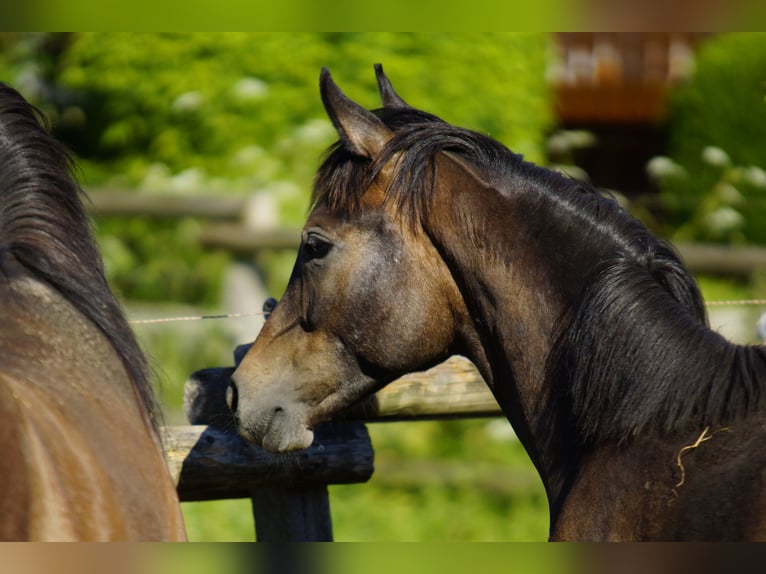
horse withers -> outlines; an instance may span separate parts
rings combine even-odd
[[[103,267],[81,199],[81,190],[71,174],[73,164],[64,148],[45,131],[35,110],[11,87],[0,83],[0,317],[0,450],[4,467],[0,475],[0,540],[102,541],[184,540],[185,532],[176,490],[167,468],[159,433],[159,413],[150,384],[147,363],[104,277]]]
[[[472,359],[517,433],[543,480],[550,506],[550,538],[554,540],[725,540],[766,539],[766,452],[760,446],[766,436],[763,404],[766,350],[731,344],[707,327],[704,304],[696,284],[671,247],[654,237],[613,200],[582,184],[524,161],[494,140],[409,106],[392,88],[380,65],[376,70],[383,107],[371,112],[346,97],[324,69],[320,77],[321,98],[340,138],[320,167],[298,257],[283,297],[232,378],[228,397],[241,435],[271,451],[283,452],[310,446],[313,427],[407,372],[426,369],[457,353]]]

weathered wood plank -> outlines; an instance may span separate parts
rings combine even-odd
[[[86,205],[90,215],[99,216],[172,218],[193,217],[217,220],[239,220],[249,198],[223,195],[182,195],[169,193],[157,194],[150,194],[127,190],[105,190],[87,189],[89,200]]]
[[[268,453],[256,446],[241,439],[238,435],[208,426],[176,426],[166,428],[164,438],[169,469],[176,483],[181,500],[187,501],[250,497],[253,489],[267,485],[287,485],[291,488],[307,488],[320,485],[366,482],[373,473],[373,450],[367,429],[360,423],[336,423],[316,427],[314,444],[306,450],[282,455]]]
[[[747,246],[732,247],[723,245],[679,243],[675,245],[688,269],[694,274],[710,274],[740,277],[748,277],[756,270],[766,268],[766,251],[763,247]],[[201,231],[200,242],[204,247],[224,249],[240,254],[251,255],[260,249],[270,248],[289,249],[298,247],[300,239],[300,231],[285,229],[265,232],[251,229],[239,224],[219,224],[206,227]]]
[[[430,419],[479,417],[502,415],[502,413],[493,395],[473,364],[463,357],[456,356],[426,371],[408,374],[393,382],[368,399],[350,409],[346,416],[351,419],[372,422]]]
[[[300,243],[301,233],[300,229],[285,229],[257,230],[244,225],[232,224],[220,224],[203,227],[198,240],[203,247],[224,249],[235,254],[246,255],[251,255],[260,249],[297,249]]]
[[[757,270],[766,269],[766,251],[763,247],[747,246],[734,247],[723,245],[680,243],[676,246],[686,266],[692,273],[703,274],[711,274],[732,276],[748,278]]]

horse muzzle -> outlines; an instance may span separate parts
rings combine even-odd
[[[308,448],[313,443],[314,433],[306,424],[305,408],[300,405],[289,404],[286,400],[275,400],[271,397],[265,396],[258,400],[242,400],[236,381],[232,379],[226,393],[226,401],[236,423],[237,430],[242,438],[259,446],[268,452],[283,453]]]

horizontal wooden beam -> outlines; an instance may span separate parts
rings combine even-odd
[[[462,357],[455,357],[425,372],[409,374],[393,382],[371,397],[340,414],[337,421],[315,428],[315,441],[309,449],[282,456],[268,453],[233,434],[234,422],[225,400],[226,392],[234,367],[208,368],[195,372],[184,386],[184,409],[189,420],[195,426],[167,428],[165,440],[168,464],[176,481],[181,500],[186,501],[250,497],[259,487],[279,488],[289,484],[292,490],[321,485],[366,482],[373,473],[373,449],[364,422],[498,416],[501,412],[493,396],[471,362]],[[235,350],[235,362],[240,360],[248,348],[245,344]]]
[[[91,215],[100,216],[170,218],[195,217],[218,220],[239,220],[247,205],[248,198],[244,196],[210,195],[184,195],[168,193],[159,194],[138,192],[134,190],[110,190],[86,189],[90,201],[86,202],[86,207]]]
[[[301,229],[277,228],[269,230],[259,230],[240,224],[218,224],[204,227],[201,231],[199,241],[203,247],[213,249],[223,249],[236,254],[251,255],[261,249],[297,249],[300,243],[301,235]]]
[[[762,247],[748,246],[733,247],[724,245],[681,243],[675,245],[688,269],[693,273],[721,275],[743,277],[747,278],[756,271],[766,269],[766,249]]]
[[[690,272],[697,274],[708,274],[744,277],[751,275],[755,270],[766,269],[766,247],[742,246],[734,247],[722,245],[687,243],[679,243],[675,245]],[[204,247],[223,249],[239,254],[251,255],[261,249],[297,249],[300,242],[300,229],[278,229],[267,231],[254,230],[238,224],[219,224],[205,227],[201,232],[199,241]]]
[[[450,418],[486,417],[502,415],[499,405],[476,368],[469,360],[459,356],[455,356],[426,371],[408,374],[391,383],[367,399],[349,409],[344,416],[354,420],[369,422],[381,422],[407,420],[430,420]]]
[[[174,218],[195,217],[222,222],[205,226],[200,232],[199,241],[203,247],[227,250],[239,255],[250,255],[261,249],[297,249],[300,242],[300,230],[292,228],[256,229],[240,223],[252,198],[247,196],[158,194],[140,193],[135,191],[114,189],[107,190],[90,189],[88,209],[92,215],[100,216]],[[680,243],[676,246],[690,271],[697,274],[711,274],[746,277],[752,274],[754,270],[766,269],[766,250],[762,247],[733,247],[722,245]]]
[[[373,451],[367,428],[362,423],[333,423],[315,428],[315,440],[310,448],[287,455],[271,454],[242,439],[231,431],[226,431],[209,426],[174,426],[165,428],[164,437],[167,462],[182,501],[195,501],[250,497],[253,490],[263,486],[278,486],[289,485],[292,489],[317,485],[356,483],[368,481],[373,471]]]

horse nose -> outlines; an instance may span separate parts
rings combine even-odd
[[[229,384],[226,390],[226,394],[225,398],[227,405],[232,413],[236,413],[238,405],[238,390],[236,385],[232,379]]]

